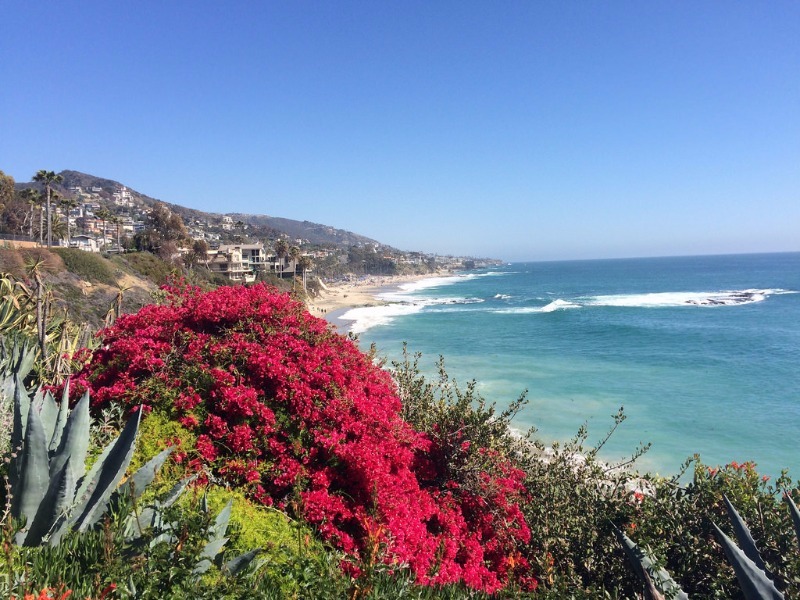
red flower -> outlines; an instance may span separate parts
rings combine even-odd
[[[90,388],[95,407],[115,401],[130,409],[139,406],[176,415],[179,422],[197,435],[191,469],[207,466],[230,485],[239,486],[258,502],[289,508],[315,527],[320,535],[354,557],[373,556],[379,547],[385,563],[407,563],[422,583],[437,584],[462,581],[470,586],[493,594],[513,578],[523,582],[528,564],[517,552],[531,537],[519,506],[524,494],[522,473],[496,452],[477,448],[485,470],[477,474],[473,488],[448,478],[441,469],[446,457],[457,455],[460,461],[476,451],[467,440],[441,441],[447,434],[436,429],[431,439],[413,430],[400,416],[401,403],[389,374],[381,370],[349,340],[331,331],[325,322],[308,314],[302,305],[262,284],[249,287],[222,287],[206,294],[194,287],[167,287],[168,303],[144,307],[138,314],[124,316],[102,333],[103,345],[73,381],[75,394]]]

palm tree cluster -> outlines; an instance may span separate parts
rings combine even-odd
[[[48,248],[52,246],[53,233],[52,229],[53,219],[52,221],[51,202],[56,195],[52,189],[52,185],[63,182],[63,176],[52,171],[43,170],[37,172],[33,179],[35,181],[43,184],[45,189],[46,203],[46,215],[47,231],[46,244]]]

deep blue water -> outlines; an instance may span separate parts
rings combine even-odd
[[[643,441],[654,444],[638,468],[672,475],[687,457],[698,452],[707,465],[754,460],[762,473],[775,475],[787,467],[796,479],[800,472],[800,253],[526,263],[412,284],[386,296],[395,303],[385,307],[357,309],[346,316],[365,347],[374,341],[384,357],[399,358],[403,342],[424,355],[423,366],[432,373],[435,359],[443,354],[449,373],[462,383],[475,378],[484,397],[503,405],[527,389],[530,402],[516,423],[521,430],[536,425],[539,437],[546,441],[569,439],[583,422],[589,423],[590,441],[599,439],[613,422],[611,416],[622,405],[629,419],[616,431],[603,456],[609,460],[621,459]]]

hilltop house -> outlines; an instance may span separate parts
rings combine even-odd
[[[100,250],[97,240],[94,237],[86,235],[74,235],[70,237],[69,243],[69,247],[91,252],[99,252]]]
[[[235,282],[254,282],[260,274],[274,273],[283,276],[287,275],[294,276],[297,272],[298,266],[296,262],[287,257],[279,258],[274,254],[267,254],[264,244],[260,243],[250,244],[239,244],[221,245],[217,248],[208,251],[208,267],[211,271],[219,274]]]

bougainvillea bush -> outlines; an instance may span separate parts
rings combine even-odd
[[[266,505],[274,505],[308,521],[322,536],[352,557],[351,571],[375,562],[408,567],[422,584],[462,583],[491,593],[511,583],[527,565],[518,550],[531,537],[519,506],[524,497],[523,474],[502,457],[490,456],[490,468],[471,477],[480,484],[466,487],[443,471],[436,454],[440,446],[402,420],[400,399],[389,375],[380,369],[348,339],[330,330],[326,322],[307,313],[302,304],[264,285],[219,288],[208,293],[192,286],[171,284],[164,304],[146,306],[134,315],[124,316],[102,334],[102,344],[73,382],[75,395],[90,387],[97,410],[111,403],[168,414],[196,434],[196,447],[176,455],[191,468],[210,467],[216,475]],[[530,576],[517,578],[529,587],[536,583]]]

